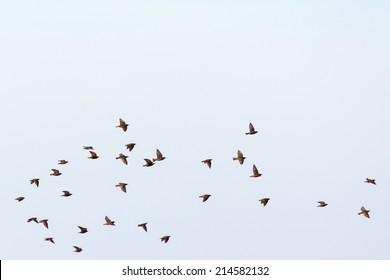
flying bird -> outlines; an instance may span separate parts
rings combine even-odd
[[[83,149],[86,150],[93,150],[95,149],[91,146],[83,146]]]
[[[125,133],[127,130],[128,124],[126,124],[126,122],[122,119],[120,117],[119,121],[119,125],[115,127],[120,128],[122,128]]]
[[[84,227],[80,226],[77,227],[81,230],[80,231],[79,233],[83,234],[88,232],[88,229]]]
[[[63,195],[60,196],[68,197],[72,195],[72,193],[69,193],[71,192],[65,190],[64,192],[63,190]]]
[[[365,207],[362,206],[361,208],[361,212],[358,213],[358,215],[359,215],[363,214],[365,217],[370,218],[369,214],[370,210],[366,210]]]
[[[137,143],[129,143],[131,144],[126,144],[125,146],[129,151],[130,153],[132,151],[136,144]]]
[[[208,167],[211,168],[212,162],[211,163],[212,159],[205,159],[207,160],[203,160],[202,163],[207,164]]]
[[[35,184],[38,188],[39,186],[39,180],[41,179],[37,178],[32,179],[30,180],[30,184]]]
[[[320,204],[316,207],[324,207],[328,205],[326,202],[322,201],[320,201],[316,202]]]
[[[142,166],[147,167],[149,167],[154,165],[154,163],[149,159],[144,159],[146,163]]]
[[[376,185],[375,179],[371,179],[367,178],[366,179],[365,183],[368,183]]]
[[[256,131],[253,125],[251,124],[253,123],[249,123],[249,132],[244,133],[247,135],[252,135],[257,133],[259,131]]]
[[[82,251],[82,248],[77,246],[73,246],[75,250],[73,251],[78,253]]]
[[[156,158],[151,159],[153,160],[153,162],[157,161],[161,161],[165,159],[165,158],[159,150],[158,148],[156,151]]]
[[[96,152],[92,151],[89,151],[91,155],[91,156],[87,158],[93,159],[95,159],[99,158],[99,157]]]
[[[129,157],[123,154],[121,152],[118,157],[115,158],[118,159],[122,160],[123,163],[127,165],[128,164],[127,159]]]
[[[54,176],[59,176],[63,173],[58,172],[60,171],[56,169],[50,169],[54,172],[49,175]]]
[[[45,241],[49,241],[54,244],[55,244],[55,243],[52,237],[49,237],[44,239]]]
[[[22,197],[18,197],[14,199],[17,200],[19,202],[20,202],[26,198],[24,197],[20,196]]]
[[[258,201],[262,202],[260,203],[263,204],[264,208],[265,207],[270,199],[271,198],[263,198]]]
[[[259,173],[257,167],[256,168],[255,164],[253,164],[253,169],[252,167],[253,173],[253,175],[249,176],[255,178],[257,177],[260,177],[262,174]]]
[[[246,157],[245,158],[240,150],[238,150],[237,155],[237,157],[233,157],[233,160],[238,160],[241,165],[244,163],[244,160]]]
[[[69,161],[65,160],[61,159],[63,160],[58,160],[58,164],[61,165],[67,164],[68,162]]]
[[[49,228],[48,223],[48,219],[42,219],[44,220],[40,220],[39,223],[41,223],[48,229]]]
[[[163,240],[166,244],[170,238],[170,236],[164,236],[160,238],[162,242]]]
[[[207,201],[211,195],[209,194],[205,194],[198,197],[203,199],[203,202]]]
[[[126,188],[126,186],[129,184],[125,183],[121,183],[121,182],[117,184],[116,187],[120,187],[120,188],[123,192],[127,193]]]
[[[115,226],[115,221],[113,221],[109,218],[107,217],[109,216],[105,216],[105,219],[106,223],[102,225],[110,225]]]
[[[147,231],[147,225],[146,227],[147,223],[141,223],[143,224],[138,224],[138,227],[142,227],[145,231],[146,233]]]
[[[32,217],[28,219],[27,222],[29,223],[33,221],[36,223],[38,223],[38,221],[36,217]]]

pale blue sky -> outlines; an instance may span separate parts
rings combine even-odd
[[[387,1],[244,1],[72,1],[57,3],[50,1],[9,1],[0,4],[0,75],[2,144],[0,148],[2,176],[0,203],[3,228],[0,249],[0,259],[390,259],[389,194],[390,135],[389,131],[390,5]],[[143,168],[143,158],[154,157],[157,147],[168,158],[150,168]],[[128,154],[123,145],[132,142],[137,143],[126,166],[114,158],[121,152]],[[49,219],[50,229],[25,222],[31,216]],[[95,161],[90,160],[82,145],[93,145],[101,157]],[[247,158],[242,166],[231,160],[239,148]],[[116,128],[119,116],[130,124],[126,133]],[[371,210],[371,220],[357,215],[362,205]],[[253,136],[245,136],[250,121],[260,132]],[[252,164],[256,164],[263,176],[250,179]],[[105,214],[116,221],[117,227],[103,226]],[[129,183],[127,195],[114,185],[121,181]],[[29,178],[41,177],[41,187],[29,185]],[[377,178],[377,186],[363,184],[366,177]],[[148,221],[149,233],[144,233],[136,224]],[[51,168],[58,168],[64,174],[58,177],[49,176]],[[213,157],[213,166],[210,170],[200,162]],[[258,198],[271,197],[267,207],[260,206]],[[88,227],[90,233],[79,235],[77,225]],[[317,200],[325,200],[330,204],[324,208],[317,208]],[[213,195],[203,204],[198,196],[206,193]],[[85,249],[81,254],[73,253],[73,244]],[[58,159],[69,159],[69,165],[57,166]],[[68,198],[60,197],[65,188],[74,194]],[[173,236],[166,245],[159,238],[164,235]],[[42,240],[49,236],[55,238],[55,245]],[[14,198],[21,195],[27,198],[18,204]]]

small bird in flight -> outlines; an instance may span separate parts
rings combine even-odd
[[[137,225],[139,226],[137,227],[142,227],[145,231],[146,233],[147,231],[147,225],[146,227],[147,223],[142,223]]]
[[[252,167],[253,171],[252,169],[253,173],[254,174],[249,177],[257,178],[255,177],[260,177],[262,174],[259,173],[257,167],[256,168],[255,164],[253,164],[253,169]]]
[[[109,216],[105,216],[105,221],[107,222],[103,225],[110,225],[115,226],[115,221],[113,221],[109,218],[107,217]]]
[[[209,194],[205,194],[198,197],[203,199],[203,202],[207,201],[211,195]]]
[[[238,160],[241,165],[244,163],[244,159],[247,157],[244,157],[242,152],[239,150],[238,149],[237,156],[238,157],[233,157],[233,160]]]
[[[322,201],[320,201],[316,202],[320,204],[316,207],[324,207],[328,205],[326,202]]]
[[[28,219],[27,222],[29,223],[33,221],[36,223],[38,223],[38,221],[36,217],[32,217]]]
[[[166,244],[170,238],[170,236],[164,236],[160,238],[162,242],[163,240]]]
[[[127,193],[126,188],[126,186],[129,184],[125,183],[119,182],[121,183],[119,183],[115,186],[118,187],[124,192]]]
[[[80,226],[77,227],[81,230],[80,231],[79,233],[83,234],[88,232],[88,229],[84,227]]]
[[[54,172],[49,175],[54,176],[59,176],[63,173],[58,172],[60,171],[56,169],[50,169]]]
[[[144,159],[146,163],[142,166],[147,167],[149,167],[154,165],[154,163],[149,159]]]
[[[39,186],[39,180],[41,179],[37,178],[32,179],[30,180],[30,184],[35,184],[38,188]]]
[[[67,164],[68,162],[68,161],[61,159],[63,160],[58,160],[58,164],[61,165]]]
[[[115,158],[118,159],[122,160],[123,163],[127,165],[128,164],[127,159],[129,157],[123,154],[121,152],[118,157]]]
[[[55,243],[52,237],[48,237],[43,240],[48,241],[49,241],[54,244],[55,244]]]
[[[26,198],[24,197],[20,196],[22,197],[18,197],[14,199],[17,200],[19,202],[20,202]]]
[[[255,129],[253,125],[251,124],[253,123],[249,123],[249,132],[244,133],[247,135],[252,135],[257,133],[259,131],[255,131]]]
[[[40,220],[39,223],[41,223],[48,229],[49,228],[48,223],[48,219],[42,219],[44,220]]]
[[[124,145],[126,146],[126,147],[129,151],[130,153],[132,151],[136,144],[137,143],[131,143],[129,144]]]
[[[91,155],[91,156],[87,158],[94,159],[98,159],[99,157],[96,152],[92,151],[89,151]]]
[[[264,205],[262,206],[265,207],[270,199],[271,198],[263,198],[258,201],[262,202],[260,203]]]
[[[72,193],[69,193],[71,192],[65,190],[64,192],[63,190],[63,195],[60,196],[68,197],[72,195]]]
[[[120,128],[122,128],[125,133],[127,130],[128,124],[126,124],[126,122],[122,119],[120,117],[119,121],[119,125],[115,127]]]
[[[73,246],[75,250],[73,251],[78,253],[82,251],[82,248],[77,246]]]
[[[375,179],[371,179],[367,178],[366,179],[365,183],[368,183],[376,185]]]
[[[365,217],[370,218],[369,214],[370,210],[366,210],[365,207],[362,206],[361,208],[361,212],[358,213],[358,215],[359,215],[363,214]]]
[[[207,160],[203,160],[202,163],[207,164],[208,167],[211,168],[212,162],[211,163],[212,159],[205,159]]]
[[[153,160],[153,162],[157,161],[161,161],[165,159],[165,158],[159,150],[158,148],[156,151],[156,158],[151,159]]]
[[[93,150],[95,149],[91,146],[83,146],[83,149],[86,150]]]

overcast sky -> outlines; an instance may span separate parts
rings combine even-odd
[[[390,175],[389,83],[390,61],[390,3],[386,1],[181,1],[29,1],[15,0],[0,3],[0,72],[1,176],[0,217],[3,222],[0,245],[0,259],[389,259]],[[157,147],[167,159],[149,168],[143,167],[143,158],[154,158]],[[31,216],[49,220],[49,230],[40,224],[26,222]],[[100,157],[96,160],[88,159],[89,153],[81,148],[91,144]],[[232,160],[239,148],[246,157],[244,165]],[[116,127],[122,117],[129,125],[127,133]],[[120,153],[129,155],[127,166],[114,158]],[[128,182],[127,195],[114,186],[119,182]],[[250,178],[253,163],[263,175],[259,178]],[[370,220],[358,214],[362,206],[370,210]],[[258,133],[247,137],[249,121],[253,123]],[[106,215],[116,222],[116,226],[102,226]],[[366,177],[376,178],[377,186],[364,183]],[[58,177],[50,176],[52,167],[64,173]],[[264,208],[258,200],[265,197],[272,198]],[[211,170],[200,161],[213,158]],[[40,178],[39,188],[29,183],[31,178]],[[88,234],[79,234],[77,226],[88,227]],[[198,195],[212,194],[209,200],[203,203]],[[159,238],[169,234],[172,238],[165,245]],[[137,143],[130,154],[123,145]],[[316,207],[320,199],[330,204],[323,208]],[[148,233],[136,225],[148,222]],[[56,165],[59,159],[69,160],[67,166]],[[67,198],[61,196],[63,189],[74,194]],[[74,245],[84,248],[79,254],[73,252]],[[14,200],[18,195],[27,197],[22,203]],[[53,237],[56,244],[44,241],[45,237]]]

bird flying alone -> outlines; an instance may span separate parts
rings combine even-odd
[[[244,159],[247,157],[244,157],[242,152],[239,150],[237,152],[237,157],[233,157],[233,160],[238,160],[241,165],[244,163]]]
[[[115,226],[115,221],[113,221],[109,218],[107,217],[109,216],[105,216],[105,219],[106,223],[102,225],[110,225]]]
[[[48,223],[48,219],[42,219],[44,220],[40,220],[39,223],[41,223],[48,229],[49,228]]]
[[[163,240],[166,244],[170,238],[170,236],[164,236],[160,238],[162,242]]]
[[[89,151],[91,155],[91,156],[87,158],[91,159],[98,159],[99,157],[96,152],[92,151]]]
[[[198,197],[203,199],[203,202],[207,201],[211,195],[209,194],[204,194]]]
[[[244,133],[247,135],[252,135],[257,133],[259,131],[256,131],[252,123],[249,123],[249,132]]]
[[[260,203],[263,204],[264,208],[266,206],[270,199],[271,198],[263,198],[258,201],[262,202]]]
[[[125,146],[129,151],[130,153],[132,151],[136,144],[137,143],[128,143],[130,144],[126,144]]]
[[[65,190],[65,191],[62,192],[64,193],[60,196],[68,197],[72,195],[72,193],[69,193],[71,192]]]
[[[82,248],[77,246],[73,246],[75,250],[73,251],[78,253],[82,251]]]
[[[142,166],[147,167],[149,167],[154,165],[154,163],[149,159],[144,159],[146,163]]]
[[[30,184],[35,184],[38,188],[39,186],[39,180],[41,179],[37,178],[32,179],[30,180]]]
[[[259,173],[257,167],[256,168],[255,164],[253,164],[253,169],[252,167],[253,175],[249,176],[255,178],[257,177],[260,177],[262,174]]]
[[[143,228],[146,233],[147,231],[147,225],[146,227],[147,223],[142,223],[137,225],[139,226],[137,227],[142,227]]]
[[[48,237],[43,240],[47,241],[50,241],[51,243],[55,244],[54,239],[52,237]]]
[[[326,202],[322,201],[319,201],[316,203],[320,204],[316,207],[324,207],[328,205]]]
[[[202,161],[202,163],[207,164],[207,165],[210,169],[212,164],[212,159],[206,159]]]
[[[84,227],[80,226],[77,227],[81,230],[80,231],[79,233],[83,234],[88,232],[88,229]]]
[[[83,149],[86,150],[94,150],[93,146],[83,146]]]
[[[58,164],[61,165],[67,164],[68,162],[68,161],[61,159],[63,160],[58,160]]]
[[[151,159],[153,160],[153,162],[157,161],[161,161],[165,159],[165,158],[159,150],[158,148],[156,151],[156,158]]]
[[[51,169],[53,173],[49,174],[52,176],[59,176],[63,173],[58,172],[60,171],[56,169]]]
[[[115,186],[118,187],[125,193],[127,193],[126,188],[126,186],[129,184],[125,183],[119,182],[121,183],[119,183]]]
[[[366,179],[365,183],[373,184],[376,185],[375,179],[371,179],[367,178]]]
[[[128,124],[126,124],[126,122],[122,119],[120,117],[119,121],[119,125],[115,127],[119,128],[123,128],[122,129],[125,133],[127,130]]]
[[[38,221],[36,217],[32,217],[28,219],[27,222],[28,223],[29,223],[33,221],[36,223],[38,223]]]
[[[19,202],[20,202],[26,198],[21,196],[14,199],[17,200]]]
[[[370,218],[369,214],[370,210],[366,210],[365,207],[362,206],[361,208],[361,212],[358,213],[358,215],[359,215],[363,214],[365,217]]]
[[[129,157],[123,154],[121,152],[117,158],[116,156],[116,159],[120,159],[124,164],[128,165],[127,158]]]

